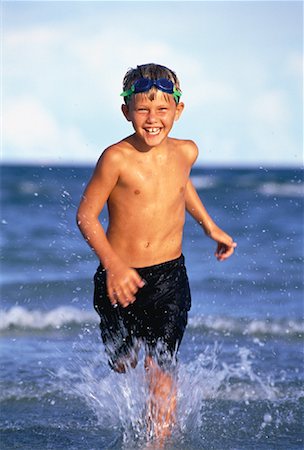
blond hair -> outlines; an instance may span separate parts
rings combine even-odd
[[[137,80],[141,78],[148,78],[154,80],[164,78],[172,81],[176,89],[180,91],[180,83],[178,78],[175,72],[168,68],[158,64],[151,63],[147,64],[139,65],[135,68],[130,68],[125,75],[123,79],[123,91],[128,91],[134,83]],[[155,87],[151,87],[151,91],[156,91]],[[129,98],[125,97],[125,101],[127,102]]]

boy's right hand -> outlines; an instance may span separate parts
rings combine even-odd
[[[136,270],[129,267],[122,263],[116,263],[115,265],[107,268],[107,290],[109,298],[113,306],[117,305],[118,302],[122,307],[126,307],[130,304],[134,302],[136,298],[135,295],[137,293],[138,289],[143,287],[145,283],[141,278]]]

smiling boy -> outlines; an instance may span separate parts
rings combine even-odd
[[[174,122],[180,118],[185,105],[180,101],[181,94],[180,85],[175,73],[166,67],[154,64],[147,64],[129,70],[124,78],[122,95],[125,100],[122,111],[126,119],[132,123],[134,130],[133,134],[106,149],[101,155],[91,179],[83,195],[77,214],[78,225],[85,238],[100,260],[100,265],[95,275],[94,305],[100,317],[101,332],[111,367],[118,372],[125,372],[127,367],[136,366],[139,344],[144,343],[146,352],[145,364],[150,390],[148,420],[151,433],[158,437],[169,435],[174,422],[176,405],[176,389],[174,371],[177,351],[183,336],[191,303],[189,285],[182,250],[182,237],[186,210],[194,217],[208,236],[217,242],[216,258],[221,261],[227,259],[233,252],[236,245],[231,237],[219,228],[207,213],[189,177],[191,168],[198,156],[197,146],[191,140],[180,140],[168,137]],[[109,224],[106,233],[97,218],[107,202],[109,213]]]

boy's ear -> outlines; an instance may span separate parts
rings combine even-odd
[[[182,102],[178,103],[176,107],[175,118],[174,120],[177,121],[180,117],[184,109],[184,104],[185,103]]]
[[[127,121],[131,121],[130,117],[129,116],[129,108],[127,104],[122,104],[121,109],[123,113],[123,114],[127,120]]]

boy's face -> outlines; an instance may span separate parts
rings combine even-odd
[[[139,93],[132,96],[128,105],[122,105],[122,110],[127,120],[132,122],[133,127],[135,131],[136,137],[140,139],[142,143],[149,147],[155,147],[164,142],[173,126],[174,122],[179,119],[184,107],[184,103],[176,103],[172,95],[156,90],[153,96],[149,96],[149,93]]]

